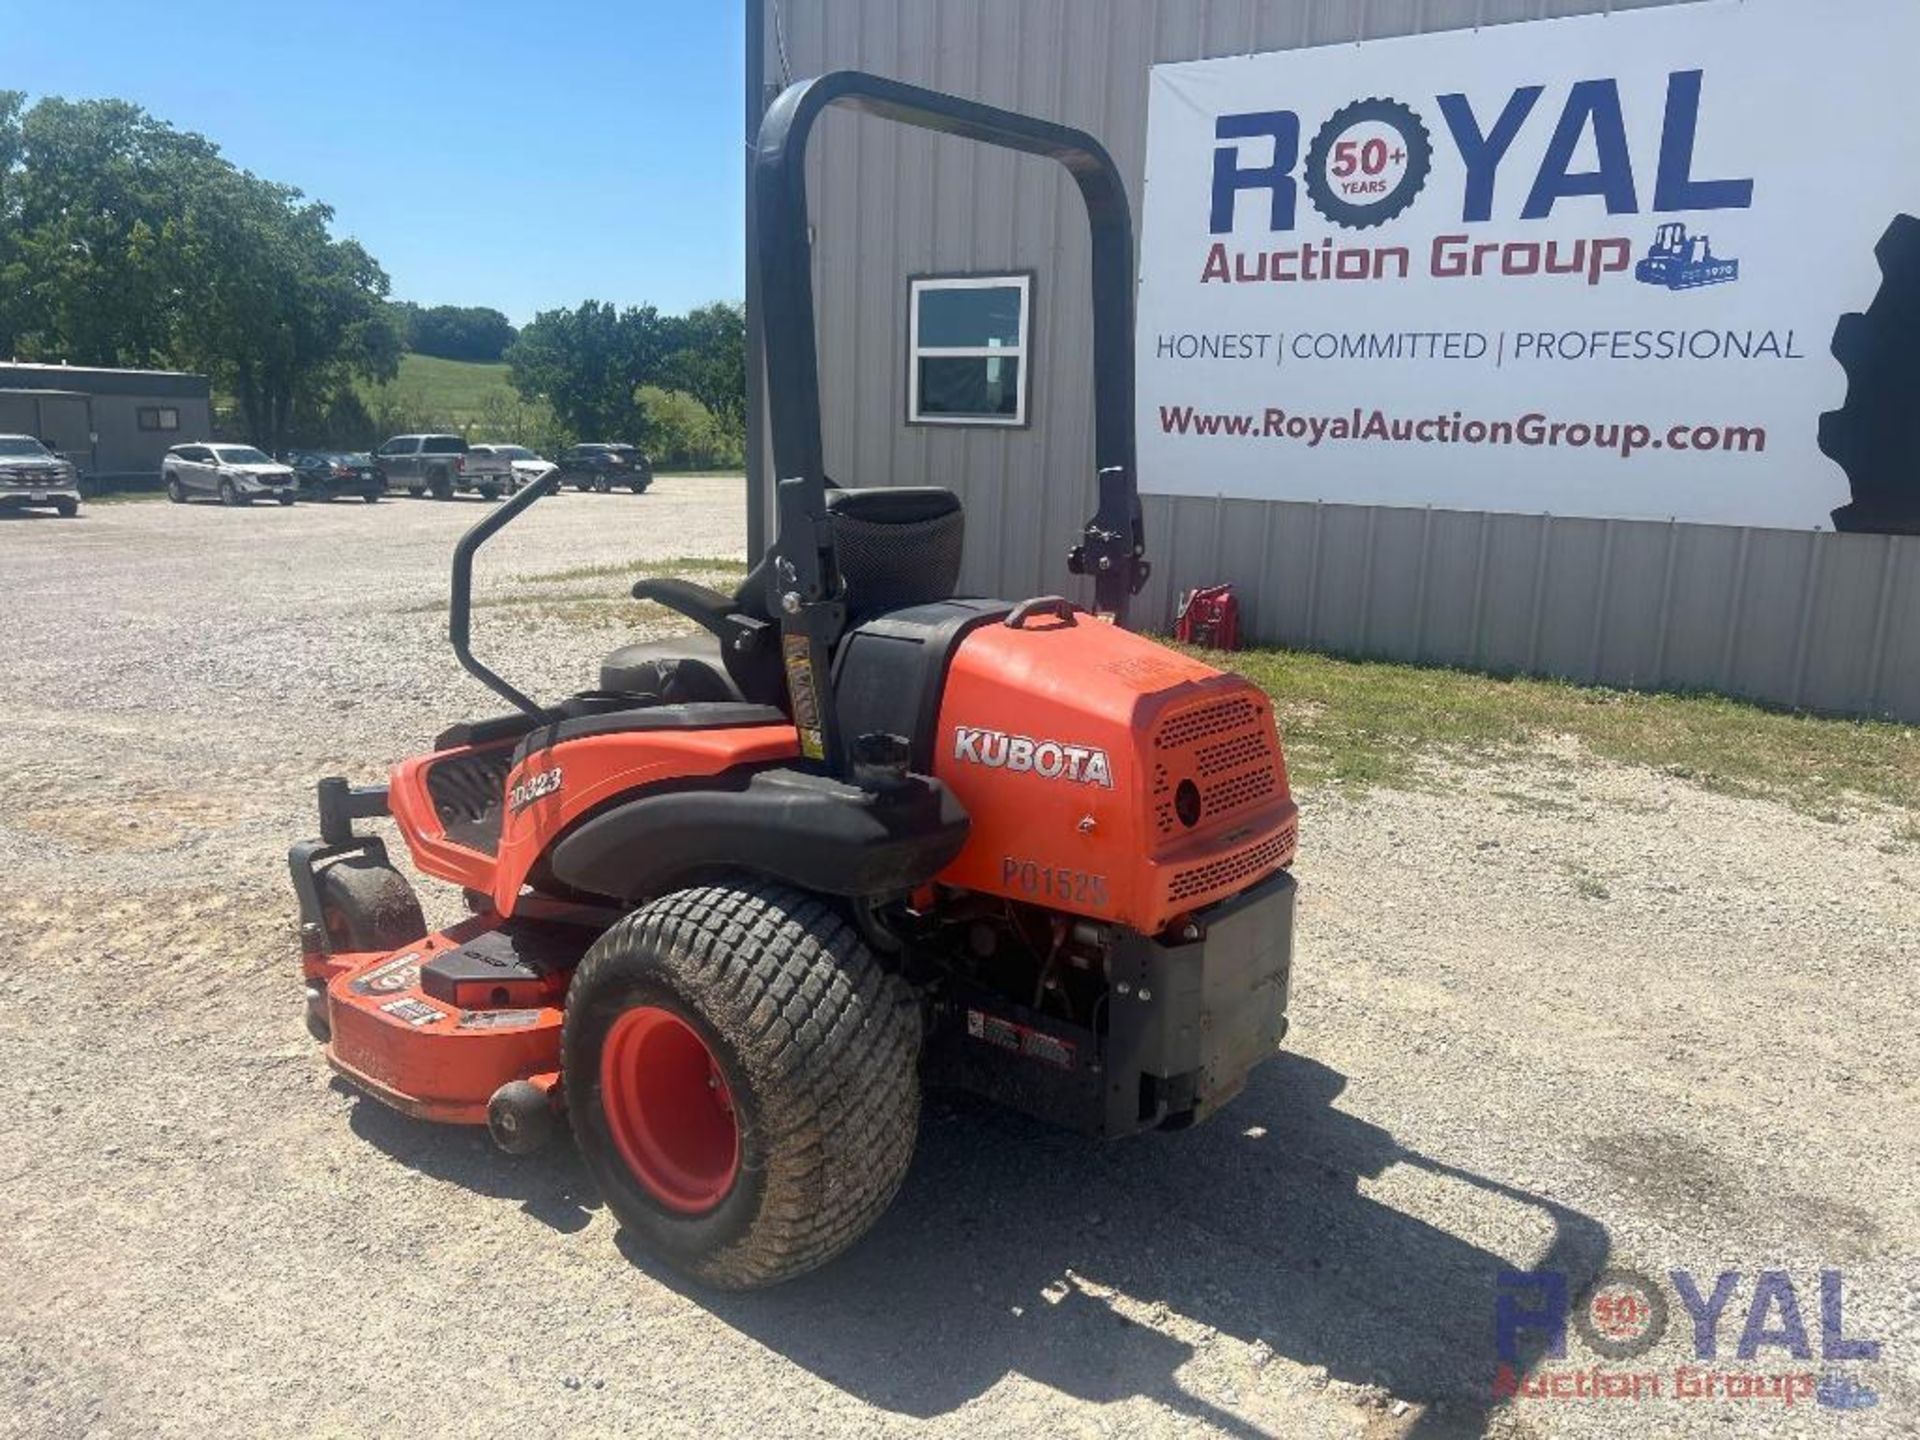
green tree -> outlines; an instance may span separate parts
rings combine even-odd
[[[576,308],[540,312],[506,353],[511,384],[525,399],[547,401],[570,433],[584,440],[627,441],[639,436],[646,417],[634,398],[637,387],[658,381],[671,346],[670,324],[651,306],[629,307],[622,311],[607,303],[589,300]]]
[[[204,369],[238,401],[246,435],[260,445],[278,446],[288,437],[296,411],[324,412],[353,374],[391,376],[400,345],[384,301],[388,277],[361,245],[331,237],[332,211],[292,190],[237,169],[203,136],[175,129],[127,102],[42,99],[28,109],[8,91],[0,97],[0,335],[8,354],[91,365],[172,365]]]
[[[20,91],[0,90],[0,360],[16,354],[20,335],[26,323],[28,270],[24,262],[20,216],[21,195],[20,176],[25,144],[22,122],[26,96]]]
[[[590,299],[576,308],[547,311],[537,315],[507,352],[511,383],[522,396],[547,400],[569,432],[584,440],[631,440],[644,436],[650,419],[637,391],[679,392],[695,400],[712,418],[723,446],[727,437],[745,435],[744,311],[736,304],[715,303],[678,317],[663,316],[651,305],[621,309]]]
[[[497,362],[518,334],[503,313],[490,307],[437,306],[426,309],[409,303],[402,307],[406,321],[404,336],[406,349],[421,354],[460,361]]]
[[[728,427],[692,394],[679,390],[669,390],[656,386],[643,386],[636,392],[636,400],[647,418],[642,433],[644,447],[655,463],[703,469],[740,464],[740,449]]]
[[[743,421],[745,406],[745,306],[732,302],[716,302],[694,309],[676,322],[672,351],[664,367],[663,383],[692,395],[717,419]]]

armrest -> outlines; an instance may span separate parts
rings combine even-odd
[[[649,577],[634,583],[631,592],[634,598],[658,603],[692,620],[714,634],[724,636],[728,618],[734,613],[734,603],[731,598],[700,584],[671,577]]]

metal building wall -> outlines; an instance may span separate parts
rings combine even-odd
[[[1702,688],[1791,705],[1920,721],[1920,539],[1471,512],[1154,496],[1143,497],[1154,579],[1141,598],[1140,624],[1167,625],[1179,589],[1229,578],[1238,585],[1256,639],[1348,653],[1536,673],[1643,688]],[[969,529],[964,585],[981,593],[1089,595],[1064,569],[1064,552],[1092,508],[1086,227],[1071,185],[1046,161],[1006,155],[843,113],[829,113],[817,129],[811,171],[825,444],[829,472],[844,484],[946,484],[965,498]],[[791,78],[856,67],[1074,124],[1102,138],[1126,176],[1138,226],[1151,64],[1638,7],[1604,0],[749,0],[749,109]],[[906,279],[911,273],[1035,269],[1033,427],[1018,432],[905,425]]]

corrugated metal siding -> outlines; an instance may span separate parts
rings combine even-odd
[[[1144,502],[1153,580],[1141,599],[1140,624],[1168,625],[1179,589],[1225,579],[1239,586],[1254,638],[1283,644],[1643,687],[1703,688],[1792,705],[1920,720],[1920,540],[1432,510],[1147,496]],[[1086,227],[1071,185],[1049,164],[839,113],[822,120],[811,161],[825,440],[829,471],[846,484],[945,484],[968,506],[967,588],[991,594],[1088,593],[1064,568],[1064,553],[1092,508]],[[756,0],[764,8],[766,77],[748,77],[755,91],[781,85],[783,49],[793,77],[857,67],[1070,123],[1103,138],[1127,179],[1138,222],[1151,64],[1638,7],[1583,0]],[[1025,431],[947,430],[905,426],[906,277],[914,272],[1035,269],[1033,426]]]

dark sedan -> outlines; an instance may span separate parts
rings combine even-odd
[[[617,487],[641,494],[649,487],[653,477],[651,459],[632,445],[611,443],[584,443],[569,448],[562,453],[558,461],[563,483],[582,491],[609,492]]]
[[[374,466],[370,455],[362,452],[317,451],[293,451],[286,456],[286,463],[295,471],[301,499],[331,501],[341,496],[358,496],[366,502],[373,503],[386,493],[386,483]]]

